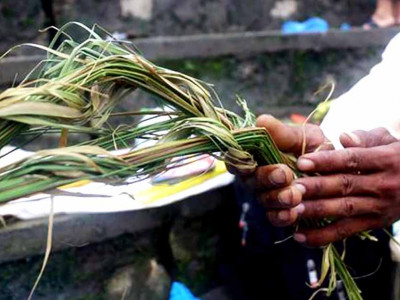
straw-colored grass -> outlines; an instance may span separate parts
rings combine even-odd
[[[44,149],[25,159],[8,165],[0,169],[0,202],[4,202],[85,179],[96,181],[105,180],[116,184],[121,183],[128,177],[135,176],[141,179],[164,171],[168,168],[170,160],[175,157],[210,154],[241,170],[253,169],[258,165],[284,163],[296,171],[293,157],[281,153],[264,128],[256,128],[254,115],[249,111],[244,100],[238,98],[238,104],[243,108],[244,118],[223,108],[216,94],[208,84],[180,73],[157,66],[143,58],[130,43],[104,40],[94,29],[90,29],[79,23],[69,23],[59,29],[54,41],[47,47],[35,45],[47,52],[47,58],[36,69],[40,73],[34,81],[31,74],[18,86],[7,89],[0,94],[0,147],[9,144],[17,135],[60,134],[62,148]],[[330,273],[329,284],[326,290],[329,295],[336,286],[336,277],[342,279],[350,300],[361,299],[360,292],[346,268],[342,258],[332,244],[324,248],[324,258],[320,286]],[[136,89],[140,89],[159,98],[167,106],[172,109],[171,113],[149,112],[113,113],[117,104]],[[109,118],[129,114],[134,115],[138,114],[151,116],[170,115],[170,119],[150,125],[134,126],[127,124],[114,128],[107,123]],[[68,133],[89,133],[97,138],[68,146]],[[80,43],[67,34],[70,28],[86,30],[89,37]],[[156,145],[144,148],[134,148],[134,142],[138,138],[156,140]],[[122,155],[113,155],[108,151],[121,148],[131,149]],[[57,49],[53,48],[55,41],[62,35],[66,38]]]

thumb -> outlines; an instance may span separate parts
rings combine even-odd
[[[397,141],[397,139],[391,135],[387,129],[383,128],[377,128],[370,131],[359,130],[352,132],[347,133],[343,133],[340,137],[340,141],[345,148],[354,147],[368,148],[373,147],[387,145]]]
[[[257,118],[256,126],[265,128],[269,133],[279,149],[284,152],[288,152],[300,155],[302,151],[304,140],[304,133],[305,137],[306,152],[311,152],[318,148],[322,145],[327,142],[327,141],[318,125],[307,124],[304,126],[293,126],[287,125],[270,115],[262,115]]]

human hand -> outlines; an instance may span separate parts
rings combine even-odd
[[[400,218],[400,142],[392,136],[384,129],[377,129],[370,131],[357,131],[351,134],[343,134],[340,141],[346,149],[333,151],[323,151],[304,155],[299,158],[297,164],[300,171],[322,175],[297,179],[295,184],[301,184],[304,188],[303,202],[304,208],[302,217],[315,219],[334,218],[335,222],[323,228],[301,229],[294,236],[295,240],[311,246],[319,246],[346,238],[357,233],[368,230],[388,226]]]
[[[264,206],[268,208],[267,216],[274,225],[279,226],[287,226],[294,223],[305,207],[301,203],[303,186],[294,184],[294,175],[290,168],[282,164],[275,165],[260,166],[251,174],[240,174],[249,188],[254,189],[259,200]],[[296,156],[301,155],[304,141],[303,137],[305,132],[305,152],[311,152],[321,146],[326,149],[331,147],[327,142],[320,128],[315,125],[310,125],[293,127],[284,124],[280,121],[269,115],[262,115],[257,120],[257,126],[266,128],[275,142],[277,146],[282,152],[294,154]]]

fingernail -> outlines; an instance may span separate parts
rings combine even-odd
[[[303,196],[306,192],[306,189],[304,185],[300,184],[295,184],[295,188],[300,191]]]
[[[290,216],[290,213],[288,211],[284,210],[283,210],[279,212],[278,215],[278,219],[282,220],[280,221],[285,221],[289,220]]]
[[[288,190],[285,190],[280,193],[279,193],[277,197],[279,202],[284,205],[290,206],[292,204],[292,200],[293,196],[292,195],[292,191],[290,189],[286,189]]]
[[[305,210],[305,208],[304,204],[301,203],[294,208],[294,210],[295,208],[299,216],[302,215]]]
[[[303,171],[310,171],[314,169],[315,167],[315,166],[314,162],[309,159],[304,158],[300,158],[297,163],[298,168]]]
[[[355,134],[351,132],[345,132],[344,135],[346,135],[349,139],[353,141],[354,144],[359,145],[361,144],[361,141],[359,137]]]
[[[282,184],[286,182],[286,177],[285,173],[282,169],[278,168],[272,172],[268,177],[269,181],[274,184],[277,185],[278,185]]]
[[[293,236],[294,240],[300,243],[305,243],[306,241],[306,236],[304,234],[296,233]]]

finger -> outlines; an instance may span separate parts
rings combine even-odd
[[[313,151],[318,148],[326,142],[326,140],[320,128],[315,125],[298,126],[296,127],[287,125],[270,115],[262,115],[257,118],[257,126],[266,128],[266,129],[270,134],[279,149],[284,152],[288,152],[296,154],[300,154],[302,151],[304,141],[305,143],[307,152]],[[306,138],[304,139],[304,133]]]
[[[275,226],[280,227],[284,227],[289,226],[293,224],[297,221],[298,218],[304,210],[304,205],[300,204],[296,207],[291,209],[275,210],[270,210],[267,212],[267,216],[271,223]]]
[[[303,177],[295,181],[295,184],[303,186],[304,195],[303,198],[308,200],[311,199],[325,198],[337,196],[342,196],[366,194],[374,194],[375,196],[377,179],[373,174],[367,175],[358,175],[341,173],[332,175]]]
[[[340,140],[342,144],[345,148],[354,147],[361,147],[366,148],[387,145],[397,141],[397,139],[391,135],[387,129],[383,128],[377,128],[370,131],[357,130],[349,133],[345,133],[340,136]]]
[[[379,207],[377,204],[377,199],[370,197],[345,197],[341,198],[332,198],[328,199],[308,200],[302,202],[305,208],[302,217],[306,218],[321,219],[329,217],[342,218],[350,217],[360,215],[370,214],[374,214],[379,215],[380,212]]]
[[[292,171],[288,166],[281,164],[274,165],[270,165],[259,167],[256,170],[255,174],[249,182],[254,185],[256,189],[261,190],[274,188],[278,188],[288,186],[292,183],[294,179],[294,175]]]
[[[372,217],[365,216],[359,217],[349,218],[343,219],[336,222],[323,228],[302,230],[294,234],[294,239],[299,242],[305,244],[309,246],[322,246],[333,242],[340,241],[353,235],[360,232],[377,228],[381,227],[384,225],[382,220],[377,217]]]
[[[327,173],[332,172],[347,172],[370,171],[382,170],[388,167],[388,164],[393,162],[387,158],[392,154],[391,150],[387,148],[389,146],[380,146],[369,149],[370,148],[349,148],[342,150],[323,151],[304,155],[299,158],[297,162],[297,166],[300,171],[307,172]]]
[[[302,197],[302,192],[299,188],[294,185],[280,189],[277,189],[260,193],[258,195],[258,199],[261,204],[268,208],[291,208],[296,206],[301,203]],[[301,185],[300,188],[304,188]]]

